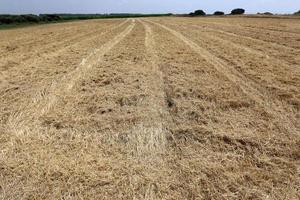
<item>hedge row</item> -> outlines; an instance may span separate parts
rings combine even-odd
[[[169,16],[173,14],[146,14],[148,15],[140,14],[136,14],[124,13],[126,14],[120,13],[116,13],[114,14],[45,14],[35,15],[31,14],[23,15],[0,15],[0,24],[10,24],[29,23],[50,22],[54,21],[73,20],[82,20],[91,19],[110,18],[119,18],[136,17],[140,17],[161,16]]]
[[[37,15],[29,14],[27,15],[0,15],[0,24],[7,24],[24,23],[34,23],[51,21],[55,21],[62,20],[62,18],[58,15],[52,15],[48,14],[42,15]]]

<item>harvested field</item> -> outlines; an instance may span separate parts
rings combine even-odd
[[[0,31],[0,120],[0,199],[293,199],[300,199],[300,18],[261,18],[217,17],[195,18],[162,17],[141,19],[94,20],[47,25]]]

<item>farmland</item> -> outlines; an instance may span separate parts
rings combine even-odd
[[[207,17],[203,18],[158,17],[151,18],[92,20],[45,25],[0,31],[0,199],[220,199],[299,199],[300,179],[300,19],[295,17],[285,18]]]

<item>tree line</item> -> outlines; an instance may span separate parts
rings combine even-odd
[[[120,13],[113,13],[111,14],[44,14],[36,15],[32,14],[20,15],[0,15],[0,25],[3,24],[13,24],[34,23],[43,23],[59,21],[76,20],[98,19],[105,18],[120,18],[141,17],[148,17],[163,16],[167,16],[172,15],[171,13],[167,14],[142,14]]]
[[[239,8],[235,8],[237,9],[233,9],[230,14],[233,15],[240,15],[245,13],[245,9]],[[190,15],[188,16],[203,16],[207,14],[202,10],[197,10],[188,14]],[[212,15],[224,15],[226,14],[222,11],[217,11]]]
[[[237,9],[234,9],[228,14],[233,15],[241,15],[245,13],[245,9],[239,8],[235,8]],[[203,16],[207,14],[202,10],[197,10],[188,14],[190,16]],[[224,15],[226,14],[222,11],[217,11],[212,14],[214,15]],[[263,15],[273,15],[273,13],[269,12],[265,12],[263,13],[258,13],[256,14]],[[295,11],[294,15],[300,15],[300,10],[296,12]]]
[[[20,15],[1,15],[0,13],[0,25],[3,24],[15,24],[38,23],[43,23],[64,21],[71,20],[85,20],[90,19],[113,18],[119,18],[140,17],[144,17],[167,16],[171,16],[172,14],[173,13],[163,14],[142,14],[120,13],[112,13],[110,14],[44,14],[36,15],[32,14]],[[239,8],[237,8],[232,10],[230,14],[233,15],[240,15],[245,13],[245,9]],[[203,16],[207,14],[202,10],[196,10],[196,11],[189,13],[188,16]],[[224,15],[226,14],[222,11],[217,11],[212,14],[215,15]],[[257,14],[272,15],[272,13],[268,12],[264,12],[266,13],[259,13]],[[294,13],[294,15],[300,15],[300,9],[299,11]]]

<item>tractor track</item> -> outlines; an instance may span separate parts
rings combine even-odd
[[[53,40],[48,42],[42,46],[42,51],[32,44],[28,45],[34,47],[31,47],[30,55],[20,56],[19,60],[15,59],[15,55],[13,54],[12,53],[13,58],[6,57],[7,61],[3,64],[0,67],[7,68],[11,67],[9,66],[11,62],[18,63],[22,62],[24,64],[31,61],[32,58],[37,55],[43,59],[45,59],[45,57],[50,57],[54,54],[55,56],[58,52],[60,54],[67,49],[72,47],[73,46],[77,45],[77,43],[83,43],[89,40],[93,40],[95,38],[107,33],[108,32],[118,28],[125,24],[128,21],[124,21],[117,25],[111,25],[106,28],[106,29],[88,32],[89,33],[83,33],[70,38],[66,37],[63,37],[64,39],[57,42],[57,38],[53,38]],[[50,51],[54,49],[58,49],[58,51]],[[35,42],[39,44],[39,41]]]
[[[277,45],[273,43],[269,43],[259,40],[245,36],[238,35],[233,33],[215,29],[206,27],[203,28],[206,30],[210,31],[214,34],[219,32],[222,36],[215,35],[215,37],[225,40],[231,43],[237,45],[235,46],[240,46],[247,50],[248,52],[257,54],[258,55],[268,58],[270,57],[271,58],[274,60],[281,61],[282,63],[282,60],[280,60],[276,57],[280,56],[282,57],[280,50],[284,49],[285,50],[291,50],[289,49],[284,47],[278,46]],[[233,39],[233,40],[227,38],[225,39],[226,34],[228,36],[234,37],[236,39],[244,39],[245,41],[249,41],[257,43],[260,43],[260,45],[263,45],[271,47],[276,47],[276,51],[274,52],[273,50],[273,52],[267,49],[262,49],[258,50],[253,47],[251,47],[244,45],[241,44],[237,41]],[[285,65],[289,65],[290,63],[290,61],[289,60],[285,60]],[[291,51],[287,51],[292,54],[292,53],[295,54],[295,50],[293,48]],[[202,29],[203,27],[198,25],[193,25],[196,27],[200,29],[201,28]],[[279,53],[278,55],[274,54],[275,53]]]
[[[253,81],[248,78],[229,65],[222,59],[211,53],[207,50],[201,47],[194,42],[175,30],[168,27],[162,24],[159,24],[155,22],[150,22],[161,27],[167,30],[189,46],[189,47],[195,51],[215,67],[215,69],[225,76],[236,85],[241,88],[244,93],[249,96],[252,100],[256,102],[267,112],[271,111],[273,113],[278,117],[279,124],[282,121],[290,127],[293,127],[293,131],[289,133],[292,135],[297,135],[297,129],[295,126],[295,122],[291,122],[287,116],[280,114],[284,112],[279,105],[274,104],[272,99],[266,95],[263,95],[267,93],[267,92]]]
[[[64,95],[72,90],[73,86],[75,85],[79,78],[81,78],[87,74],[95,64],[99,64],[102,60],[105,54],[121,41],[131,32],[135,25],[135,23],[131,23],[126,29],[115,37],[98,48],[93,50],[86,58],[84,58],[76,69],[63,76],[57,83],[53,83],[49,89],[44,89],[36,94],[36,97],[33,97],[31,103],[27,104],[25,108],[21,108],[19,112],[12,114],[8,120],[12,130],[15,130],[17,126],[20,129],[26,130],[27,128],[23,127],[24,125],[27,126],[29,120],[34,125],[34,121],[51,110],[55,105],[58,100],[59,95]]]
[[[297,46],[293,46],[297,44],[294,44],[292,46],[278,41],[279,40],[274,40],[270,41],[268,40],[255,37],[242,34],[238,34],[239,36],[244,37],[249,39],[258,41],[271,44],[277,47],[279,47],[291,50],[297,50]],[[222,31],[223,29],[223,27],[232,28],[234,28],[235,27],[229,24],[223,24],[212,22],[213,23],[205,22],[201,21],[201,24],[205,24],[209,26],[214,25],[216,25],[221,28]],[[248,28],[237,25],[235,26],[240,27],[242,28],[238,31],[245,31],[250,34],[259,32],[259,29],[256,30],[258,31],[250,31],[254,29],[252,27],[252,29],[248,27]],[[299,36],[299,34],[292,34],[290,38]],[[237,33],[230,31],[225,31],[233,34],[237,34]],[[275,35],[272,37],[269,37],[272,39],[278,37],[278,34],[276,37]],[[279,38],[282,40],[283,40],[281,34]],[[270,35],[272,36],[272,34],[267,34]],[[262,32],[261,30],[260,32]],[[248,31],[250,32],[247,32]]]

